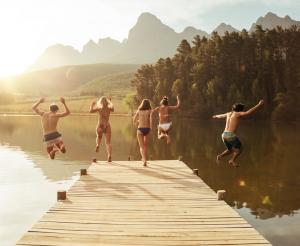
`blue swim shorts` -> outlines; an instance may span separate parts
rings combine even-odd
[[[223,142],[226,147],[228,150],[232,150],[232,148],[240,150],[242,146],[242,145],[238,137],[232,132],[223,132],[222,137]]]

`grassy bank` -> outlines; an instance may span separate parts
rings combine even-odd
[[[24,114],[33,113],[31,108],[34,102],[39,99],[35,98],[28,98],[25,100],[18,100],[14,103],[0,105],[0,113],[13,114]],[[99,99],[95,97],[86,97],[78,97],[66,98],[67,105],[72,113],[88,113],[91,102]],[[126,106],[121,98],[111,98],[115,108],[115,113],[120,114],[127,114],[129,111],[128,107]],[[50,103],[56,102],[60,106],[59,98],[47,98],[45,103],[41,104],[41,109],[48,110]]]

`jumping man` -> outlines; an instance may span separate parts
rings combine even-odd
[[[249,115],[255,111],[264,104],[264,100],[260,100],[258,104],[247,111],[243,112],[244,108],[244,104],[237,103],[232,106],[232,111],[224,114],[216,115],[213,116],[214,119],[226,118],[226,124],[225,129],[222,135],[222,139],[227,149],[222,153],[217,156],[217,163],[223,157],[230,154],[231,153],[233,153],[232,157],[229,161],[229,164],[236,167],[238,166],[236,162],[237,157],[241,154],[242,149],[242,145],[238,137],[236,136],[235,131],[237,130],[239,123],[240,119],[245,116]]]
[[[62,135],[57,131],[57,128],[58,122],[60,118],[68,116],[70,112],[67,106],[63,97],[59,98],[65,109],[65,112],[61,113],[58,113],[59,107],[55,104],[51,104],[50,106],[50,110],[49,112],[45,112],[39,109],[38,106],[46,100],[43,97],[32,106],[32,110],[37,114],[41,116],[41,121],[43,129],[44,141],[46,145],[48,154],[51,159],[55,159],[55,153],[59,150],[63,153],[67,152],[62,139]]]

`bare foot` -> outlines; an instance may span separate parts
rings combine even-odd
[[[107,162],[112,162],[112,158],[113,157],[109,156]]]
[[[52,148],[54,149],[49,153],[49,157],[52,159],[56,158],[55,157],[56,152],[60,151],[56,148]]]
[[[143,164],[144,167],[147,167],[147,161],[144,161]]]
[[[95,152],[99,152],[99,145],[96,145]]]
[[[217,155],[216,161],[217,165],[218,163],[219,165],[222,158],[222,156],[221,155]]]
[[[62,153],[66,153],[66,149],[64,145],[62,145],[60,146],[60,150]]]
[[[230,159],[228,163],[232,166],[235,167],[239,167],[239,166],[235,161],[231,159],[231,161]]]

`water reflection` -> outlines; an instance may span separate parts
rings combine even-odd
[[[56,164],[50,163],[42,156],[35,156],[23,152],[20,148],[6,145],[0,145],[0,162],[1,166],[0,179],[0,192],[1,196],[0,211],[0,238],[1,246],[9,246],[14,245],[17,240],[30,228],[32,224],[42,216],[56,200],[56,191],[59,189],[65,189],[70,186],[74,182],[78,168],[75,170],[74,166],[69,170],[70,165],[66,167],[63,163],[58,161]],[[54,180],[50,180],[45,174],[49,175]],[[38,166],[42,168],[33,168]]]
[[[240,137],[244,147],[244,151],[239,160],[241,168],[231,168],[225,160],[220,166],[215,163],[215,156],[224,149],[220,136],[222,132],[224,122],[211,122],[191,120],[177,120],[171,133],[173,142],[170,146],[161,141],[157,140],[155,132],[150,138],[149,153],[153,159],[177,159],[179,155],[184,157],[184,161],[192,168],[198,168],[201,177],[213,190],[224,189],[228,191],[227,203],[239,210],[248,209],[253,217],[264,220],[285,215],[293,216],[300,209],[300,195],[298,191],[300,186],[299,145],[299,128],[297,124],[272,124],[265,122],[244,122],[240,129]],[[42,140],[42,135],[39,117],[0,117],[0,143],[7,143],[12,146],[18,146],[31,157],[35,166],[41,169],[45,177],[50,180],[59,180],[71,178],[80,167],[73,164],[75,160],[78,165],[87,165],[94,156],[101,160],[107,160],[104,146],[100,149],[100,153],[96,156],[94,152],[95,140],[95,128],[97,120],[95,116],[88,117],[72,116],[61,121],[60,129],[63,135],[67,149],[67,155],[58,155],[58,160],[54,161],[47,160]],[[136,160],[140,159],[136,137],[136,129],[132,126],[130,117],[112,117],[111,122],[113,133],[112,137],[113,153],[113,160],[127,160],[128,156]]]

